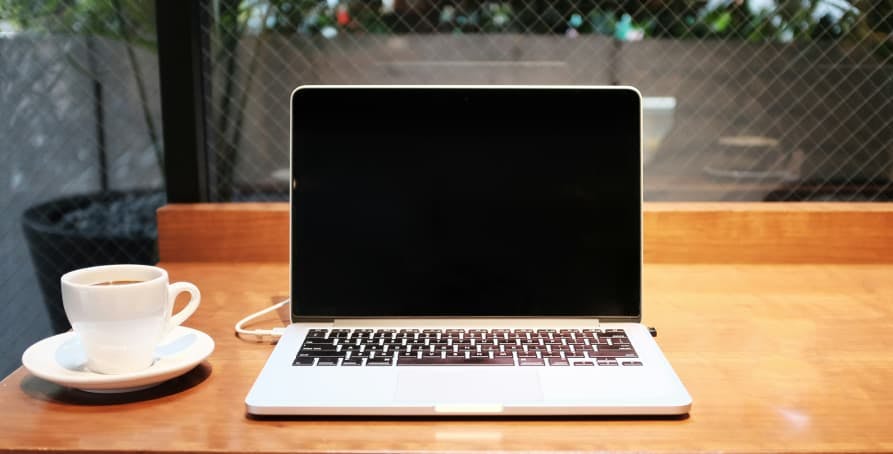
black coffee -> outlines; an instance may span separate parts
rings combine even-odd
[[[140,283],[146,281],[134,280],[113,280],[111,281],[107,281],[95,283],[90,285],[97,286],[109,286],[120,285],[135,284]]]

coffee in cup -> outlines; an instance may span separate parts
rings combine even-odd
[[[145,281],[129,280],[119,280],[117,281],[111,281],[99,282],[91,285],[99,286],[120,285],[122,285],[135,284],[140,283]]]
[[[167,272],[162,268],[144,265],[107,265],[81,269],[66,273],[61,279],[63,306],[74,331],[79,337],[87,358],[87,368],[96,373],[119,374],[134,372],[148,368],[155,361],[155,349],[169,331],[184,322],[198,308],[201,294],[195,285],[185,282],[170,284]],[[177,314],[171,315],[177,294],[187,291],[191,296],[189,303]]]

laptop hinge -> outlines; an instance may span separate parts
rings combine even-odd
[[[545,317],[519,318],[476,317],[472,318],[376,318],[364,317],[362,318],[339,318],[334,320],[334,324],[341,327],[386,325],[390,327],[430,327],[434,328],[466,327],[497,328],[501,327],[522,328],[542,328],[546,329],[553,328],[557,329],[564,328],[598,328],[600,324],[598,318],[549,318]]]
[[[332,317],[296,317],[292,316],[291,321],[294,323],[332,323],[336,320]]]

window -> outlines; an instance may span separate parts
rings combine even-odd
[[[158,60],[155,48],[155,16],[153,3],[133,0],[58,1],[0,0],[0,137],[4,138],[0,149],[0,205],[5,210],[0,222],[0,327],[0,377],[18,367],[23,349],[51,332],[67,329],[59,287],[59,275],[75,268],[108,263],[156,262],[154,210],[165,202],[162,162]]]
[[[288,92],[303,84],[626,84],[638,87],[645,97],[645,199],[651,201],[890,200],[893,174],[893,45],[888,38],[893,28],[893,9],[889,2],[732,0],[644,2],[592,1],[455,1],[416,0],[232,1],[209,2],[204,8],[207,63],[205,74],[211,200],[282,200],[287,194]]]

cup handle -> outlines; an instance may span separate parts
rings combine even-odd
[[[168,326],[168,330],[180,325],[194,313],[198,307],[201,299],[201,295],[199,290],[194,284],[186,282],[177,282],[170,285],[168,289],[169,295],[169,301],[172,308],[177,296],[184,291],[189,292],[191,296],[190,300],[182,310],[176,314],[171,316]]]

